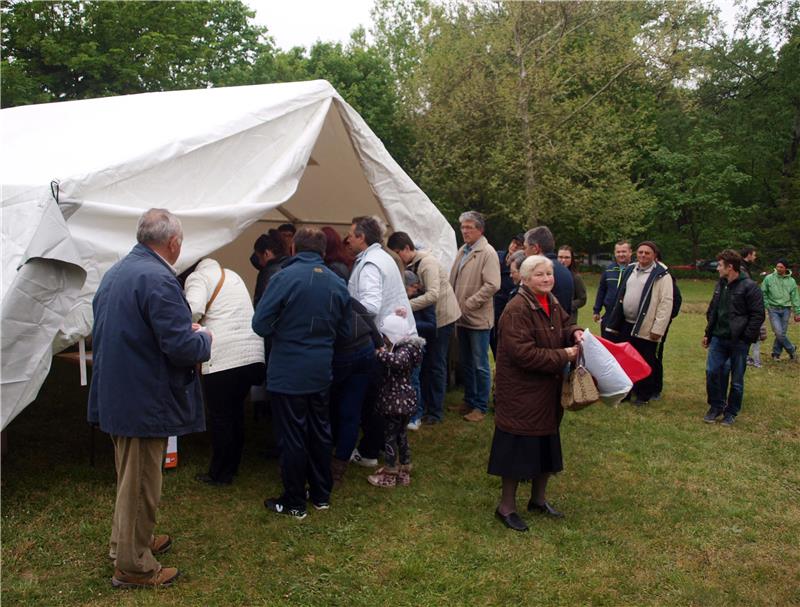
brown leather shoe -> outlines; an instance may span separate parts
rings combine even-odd
[[[154,535],[150,548],[153,555],[158,555],[163,554],[169,551],[172,544],[172,540],[170,536],[166,534],[159,535]],[[113,561],[116,560],[116,555],[110,552],[109,551],[108,558]]]
[[[159,535],[155,535],[151,543],[151,551],[153,555],[158,555],[163,554],[169,551],[172,545],[172,540],[170,536],[166,534]]]
[[[348,460],[341,460],[335,457],[333,457],[331,461],[331,470],[334,486],[338,488],[342,484],[349,462]]]
[[[472,409],[469,413],[463,416],[463,419],[470,422],[478,422],[482,421],[485,417],[484,413],[477,409]]]
[[[472,409],[472,407],[466,403],[464,401],[458,405],[453,405],[447,408],[452,412],[456,412],[460,415],[464,415],[469,413]]]
[[[137,588],[146,588],[167,587],[171,586],[180,575],[178,569],[173,567],[164,567],[154,574],[143,576],[135,576],[122,573],[119,569],[115,569],[115,573],[111,580],[113,587],[122,589]]]

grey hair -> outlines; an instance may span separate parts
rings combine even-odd
[[[553,235],[549,228],[546,226],[540,226],[528,230],[525,234],[525,246],[539,245],[542,253],[552,253],[555,247],[555,243]]]
[[[519,271],[522,280],[527,280],[535,269],[537,267],[541,265],[545,265],[552,269],[553,267],[553,261],[542,255],[533,255],[526,258],[520,266]]]
[[[183,237],[182,226],[180,220],[168,210],[160,208],[151,208],[141,215],[138,221],[136,237],[138,242],[142,244],[155,244],[164,245],[172,238],[177,236],[182,243]]]
[[[353,218],[351,223],[354,225],[354,233],[358,236],[364,236],[367,245],[371,245],[382,241],[385,230],[385,225],[377,216],[359,216]]]
[[[527,257],[524,251],[517,251],[513,253],[509,259],[508,265],[511,266],[511,264],[516,263],[519,271],[522,263]]]
[[[477,229],[481,230],[481,232],[485,231],[485,220],[482,214],[476,211],[466,211],[459,216],[459,223],[462,223],[466,221],[470,221],[474,223]]]

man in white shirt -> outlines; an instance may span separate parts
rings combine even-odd
[[[416,336],[416,327],[402,276],[396,262],[382,247],[383,227],[375,217],[360,216],[354,218],[346,239],[348,246],[357,256],[349,279],[348,290],[351,296],[364,306],[369,313],[373,315],[376,326],[380,327],[385,318],[395,313],[398,308],[406,309],[406,318],[412,331]],[[364,435],[352,458],[354,463],[370,467],[377,465],[377,456],[383,442],[382,418],[373,411],[374,390],[370,390],[362,411],[362,426]]]
[[[383,229],[376,218],[367,216],[354,217],[347,239],[348,245],[356,254],[356,259],[349,279],[348,288],[351,296],[358,301],[373,315],[377,327],[388,316],[394,313],[397,308],[403,308],[407,311],[406,318],[414,327],[411,307],[407,296],[403,279],[395,261],[383,248],[381,244]]]

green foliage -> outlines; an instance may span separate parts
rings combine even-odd
[[[489,217],[489,236],[498,243],[534,224],[548,223],[559,240],[589,251],[609,246],[619,238],[655,237],[676,263],[711,256],[722,247],[753,243],[767,256],[800,257],[798,201],[800,197],[800,4],[786,0],[761,0],[743,5],[735,37],[728,39],[708,5],[697,0],[640,0],[629,2],[432,2],[428,0],[374,0],[370,43],[363,29],[356,30],[347,44],[319,41],[309,48],[275,49],[265,29],[251,24],[253,14],[240,0],[189,2],[2,1],[2,106],[161,90],[327,78],[372,127],[394,157],[452,222],[464,209],[478,209]]]
[[[693,260],[711,256],[730,242],[730,234],[725,231],[726,226],[738,226],[738,237],[749,241],[752,235],[746,227],[746,220],[753,209],[739,207],[733,204],[730,195],[735,186],[745,183],[750,178],[738,170],[734,163],[734,150],[732,146],[724,146],[720,132],[699,128],[691,130],[682,148],[673,150],[663,146],[653,153],[654,166],[650,189],[660,202],[655,211],[657,219],[661,225],[678,227],[678,232],[690,245]]]
[[[222,2],[122,2],[118,1],[88,2],[8,1],[2,5],[2,99],[3,107],[55,100],[66,100],[153,91],[206,87],[211,85],[236,83],[251,65],[259,52],[269,48],[269,42],[264,39],[265,30],[249,23],[254,14],[241,1],[233,0]]]

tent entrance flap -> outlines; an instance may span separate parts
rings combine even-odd
[[[387,216],[366,178],[336,105],[332,104],[326,116],[323,127],[312,151],[311,160],[307,165],[295,192],[286,202],[272,209],[243,232],[232,242],[208,255],[241,276],[252,293],[257,274],[249,261],[253,244],[258,237],[269,229],[288,222],[297,226],[321,227],[327,225],[333,227],[342,235],[346,233],[352,217],[363,215],[375,215],[389,225]]]

